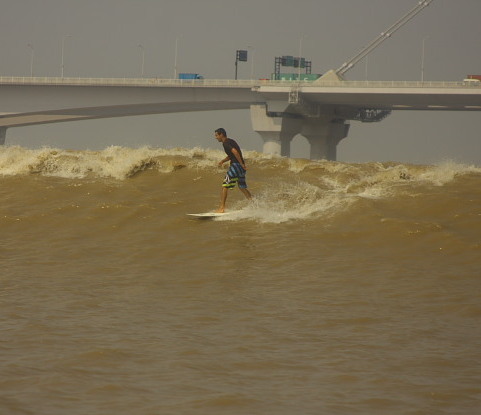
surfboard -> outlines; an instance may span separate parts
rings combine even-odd
[[[196,213],[188,213],[187,216],[198,219],[203,219],[207,220],[210,219],[214,219],[225,216],[233,214],[240,211],[227,211],[229,212],[219,213],[214,212]]]
[[[213,219],[219,217],[224,216],[229,214],[229,212],[221,213],[211,212],[207,212],[205,213],[189,213],[186,215],[199,219]]]

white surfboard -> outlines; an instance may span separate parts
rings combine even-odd
[[[189,213],[186,215],[199,219],[213,219],[227,215],[228,215],[234,212],[230,212],[220,213],[212,212],[208,212],[204,213]]]

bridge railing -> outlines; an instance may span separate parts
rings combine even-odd
[[[185,86],[190,87],[194,86],[203,87],[230,87],[251,88],[262,83],[272,83],[268,80],[248,80],[208,79],[177,79],[155,78],[88,78],[34,77],[6,77],[4,76],[0,78],[0,85],[4,84],[25,85],[57,85],[90,86],[118,86],[151,87],[178,87]],[[271,81],[275,83],[279,81]]]
[[[198,79],[194,80],[176,79],[154,78],[110,78],[34,77],[16,77],[0,76],[0,85],[37,85],[92,86],[120,86],[143,87],[200,87],[253,88],[265,86],[288,87],[324,87],[347,88],[481,88],[481,83],[474,85],[463,82],[454,82],[434,81],[430,82],[412,81],[303,81],[305,82],[263,79],[249,80],[209,79]]]

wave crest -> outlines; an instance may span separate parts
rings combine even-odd
[[[17,146],[9,146],[0,149],[0,175],[11,176],[36,174],[66,178],[79,178],[92,177],[111,178],[123,180],[134,176],[140,172],[150,169],[154,169],[164,173],[169,173],[182,168],[193,165],[197,167],[211,166],[214,156],[220,157],[209,150],[193,149],[155,149],[144,147],[135,149],[116,146],[112,146],[100,151],[74,151],[51,148],[29,149]]]
[[[162,173],[171,173],[183,168],[202,169],[217,169],[217,162],[226,156],[221,150],[195,148],[191,149],[179,148],[168,149],[147,147],[131,148],[112,146],[100,151],[79,150],[77,151],[52,148],[29,149],[18,146],[6,146],[0,148],[0,175],[7,176],[36,174],[67,178],[101,177],[123,180],[149,169],[156,170]],[[342,188],[347,191],[356,192],[361,188],[372,187],[383,184],[408,181],[427,182],[437,185],[442,185],[451,181],[459,175],[474,173],[481,173],[481,168],[452,162],[447,162],[434,166],[411,165],[399,163],[370,163],[360,164],[325,161],[314,161],[303,159],[291,159],[283,157],[267,155],[253,151],[243,152],[249,165],[261,170],[276,170],[288,175],[301,176],[316,185],[320,182],[325,186],[335,188]]]

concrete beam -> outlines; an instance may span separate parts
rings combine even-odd
[[[201,102],[187,103],[170,102],[166,103],[139,104],[133,105],[119,105],[96,107],[87,107],[31,112],[8,114],[0,116],[0,127],[14,127],[72,121],[131,116],[142,115],[171,113],[180,112],[203,111],[237,109],[248,109],[250,105],[245,103],[225,102]]]
[[[204,106],[209,110],[215,110],[222,109],[224,105],[248,109],[251,104],[265,102],[256,92],[245,88],[223,88],[207,87],[203,88],[187,87],[166,87],[158,88],[107,86],[86,86],[10,85],[0,85],[0,113],[6,112],[13,113],[28,113],[89,108],[114,107],[118,106],[169,105],[173,107],[179,106],[179,112],[192,107],[195,112],[199,107]]]

